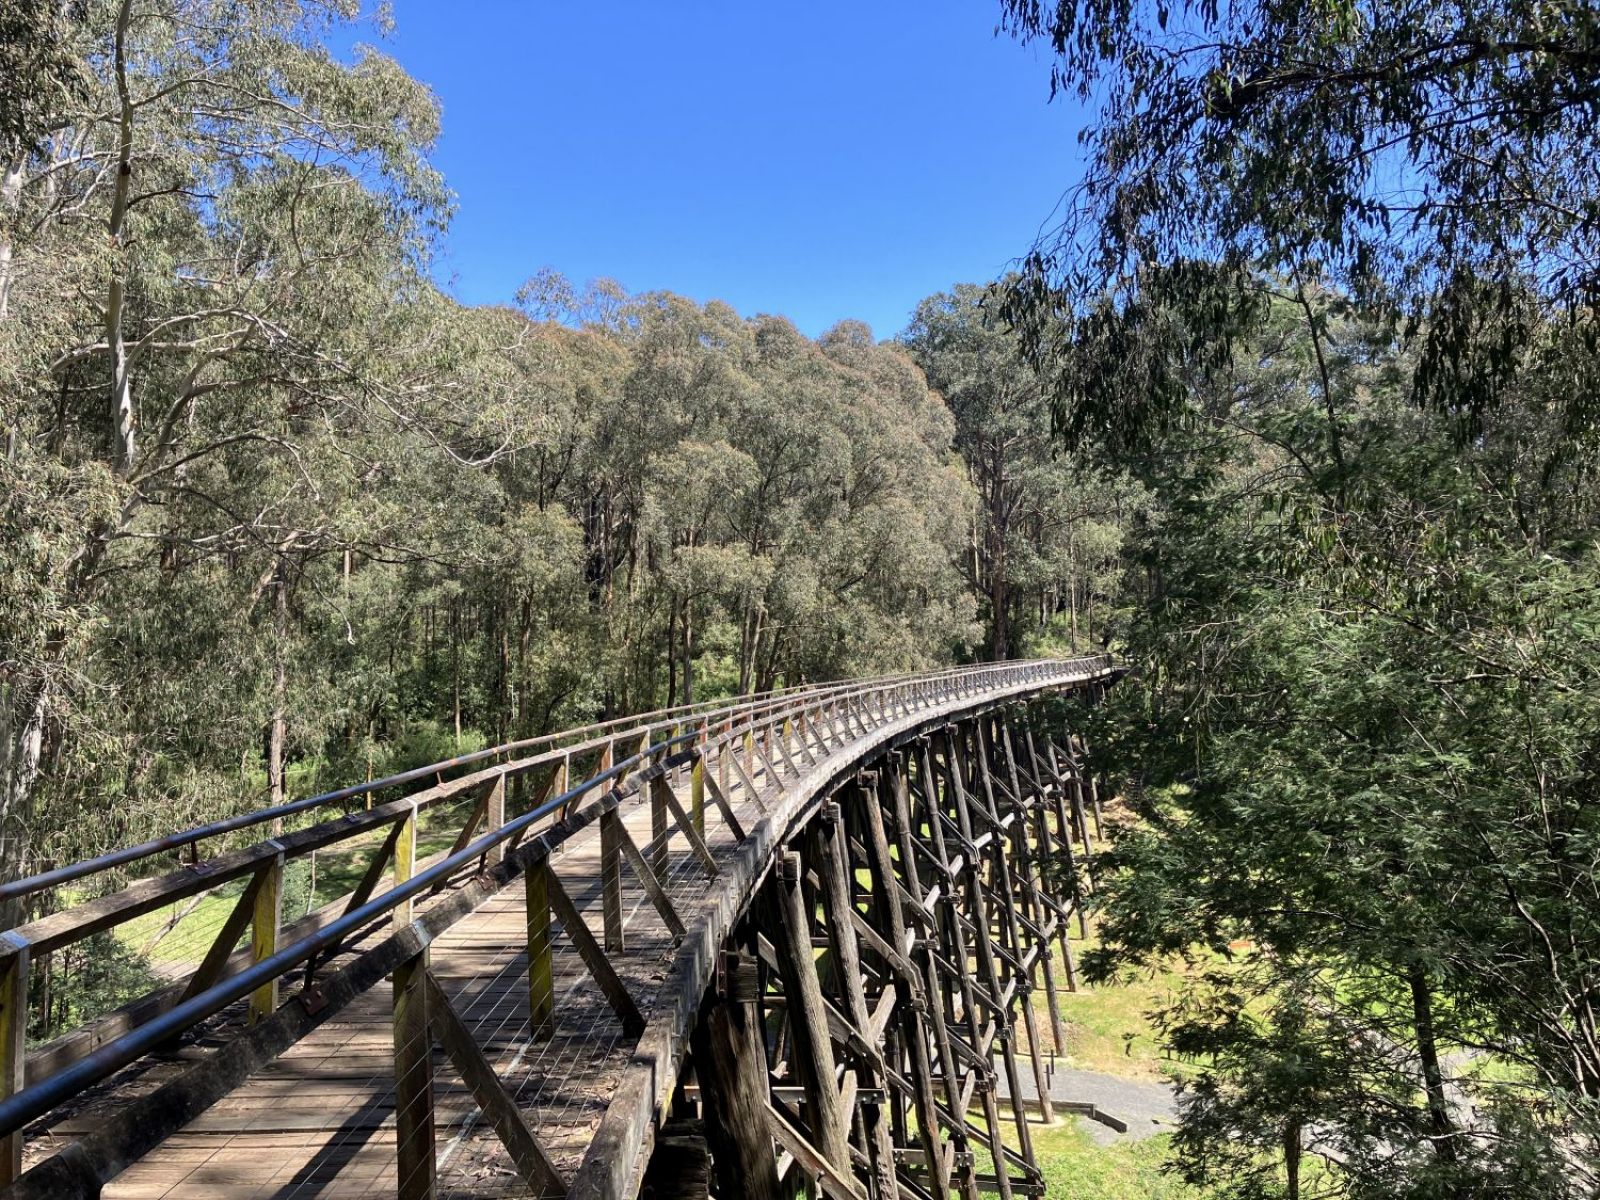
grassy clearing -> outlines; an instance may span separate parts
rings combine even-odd
[[[1095,1142],[1079,1118],[1066,1117],[1051,1125],[1029,1124],[1036,1160],[1043,1175],[1049,1200],[1202,1200],[1207,1193],[1184,1185],[1178,1178],[1163,1171],[1171,1135],[1163,1134],[1136,1140],[1119,1140],[1106,1145]],[[975,1164],[981,1175],[993,1173],[992,1157],[982,1145],[974,1145]],[[1015,1130],[1007,1118],[1005,1125],[1006,1142],[1015,1146]],[[975,1115],[975,1124],[982,1129],[982,1118]]]
[[[1074,1067],[1140,1080],[1158,1080],[1182,1067],[1162,1052],[1147,1014],[1170,1003],[1185,974],[1181,965],[1174,965],[1138,981],[1087,986],[1075,993],[1066,990],[1064,972],[1058,980],[1066,1046],[1063,1057]],[[1032,994],[1042,1038],[1049,1039],[1048,1000],[1042,988]],[[1074,954],[1079,955],[1099,944],[1091,922],[1087,941],[1073,940]]]
[[[1050,1200],[1161,1200],[1181,1197],[1192,1200],[1202,1194],[1161,1171],[1169,1138],[1165,1135],[1104,1145],[1095,1143],[1077,1121],[1070,1119],[1051,1127],[1034,1126],[1033,1133],[1037,1161],[1043,1173]]]

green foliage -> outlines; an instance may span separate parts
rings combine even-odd
[[[1326,281],[1374,311],[1398,312],[1417,335],[1414,394],[1461,418],[1467,435],[1538,359],[1528,352],[1542,323],[1577,325],[1584,381],[1560,401],[1574,427],[1593,424],[1594,292],[1600,188],[1585,164],[1600,124],[1597,18],[1591,5],[1524,0],[1301,3],[1279,0],[1220,5],[1211,0],[1003,0],[1004,24],[1020,38],[1044,42],[1055,52],[1054,86],[1094,105],[1095,121],[1082,136],[1088,166],[1063,228],[1034,254],[1014,307],[1048,341],[1051,312],[1092,313],[1102,302],[1152,328],[1177,317],[1174,341],[1216,361],[1261,273]],[[1169,416],[1176,379],[1170,354],[1146,357],[1150,418]],[[1114,337],[1119,324],[1089,318],[1099,337]]]
[[[133,998],[149,994],[163,981],[152,971],[145,956],[119,939],[115,931],[103,931],[56,953],[42,971],[37,973],[33,992],[42,1003],[29,1013],[28,1040],[44,1040],[55,1031],[76,1028]]]
[[[1598,126],[1595,13],[1586,5],[1430,0],[1396,4],[1006,2],[1006,26],[1056,52],[1055,85],[1094,105],[1085,176],[1059,233],[1037,249],[1004,303],[1033,361],[1049,371],[1052,412],[1074,449],[1143,483],[1151,502],[1128,536],[1128,649],[1138,671],[1095,725],[1099,743],[1137,814],[1099,866],[1105,951],[1087,964],[1102,977],[1183,954],[1237,958],[1228,969],[1199,971],[1162,1017],[1166,1043],[1193,1059],[1175,1151],[1184,1174],[1240,1196],[1312,1194],[1305,1166],[1325,1158],[1314,1194],[1362,1196],[1593,1195],[1600,1169],[1594,1114],[1600,1086],[1591,1016],[1597,846],[1594,746],[1600,738],[1595,480],[1593,268],[1600,191],[1585,163]]]
[[[48,48],[62,63],[1,84],[40,138],[0,129],[0,437],[0,874],[7,877],[281,799],[604,716],[795,682],[934,665],[976,642],[975,605],[956,568],[970,503],[949,412],[905,350],[848,321],[812,340],[785,321],[662,293],[634,296],[607,282],[580,289],[546,272],[524,289],[523,308],[457,306],[428,282],[428,259],[448,215],[448,193],[429,160],[440,117],[432,94],[374,48],[335,57],[329,32],[362,28],[343,0],[166,0],[144,5],[102,1],[0,22],[0,62]]]
[[[1117,1142],[1109,1146],[1096,1145],[1072,1118],[1052,1128],[1035,1128],[1032,1132],[1037,1162],[1043,1175],[1047,1195],[1054,1200],[1171,1200],[1202,1195],[1163,1170],[1169,1139],[1165,1136]]]
[[[1104,638],[1106,610],[1116,603],[1121,578],[1121,532],[1139,509],[1139,494],[1123,477],[1098,470],[1082,456],[1063,455],[1050,437],[1050,410],[1045,381],[1025,359],[1020,338],[997,317],[997,289],[966,284],[922,301],[902,338],[955,417],[955,445],[978,498],[965,561],[970,586],[987,604],[989,653],[997,660],[1055,645],[1070,653]]]
[[[1554,445],[1547,410],[1530,400],[1464,451],[1450,423],[1405,403],[1405,355],[1331,299],[1312,309],[1317,321],[1296,326],[1286,297],[1222,373],[1197,383],[1186,416],[1138,463],[1156,501],[1130,547],[1152,584],[1127,633],[1140,676],[1117,690],[1098,730],[1106,764],[1139,765],[1123,786],[1143,820],[1123,829],[1101,864],[1104,951],[1085,963],[1099,977],[1196,951],[1238,960],[1229,969],[1198,972],[1161,1018],[1165,1044],[1192,1063],[1175,1151],[1186,1176],[1239,1196],[1282,1195],[1285,1166],[1320,1156],[1334,1163],[1321,1186],[1349,1196],[1584,1195],[1594,1168],[1596,1071],[1585,998],[1596,985],[1594,907],[1577,899],[1597,885],[1593,747],[1600,737],[1598,562],[1591,543],[1592,503],[1527,470],[1525,457]],[[1516,1066],[1511,1072],[1470,1071],[1476,1059]]]

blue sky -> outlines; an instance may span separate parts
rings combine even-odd
[[[1026,251],[1077,172],[1079,111],[1065,100],[1049,104],[1047,54],[994,34],[1000,6],[993,0],[862,0],[801,3],[796,0],[595,0],[577,4],[540,0],[394,0],[395,32],[380,46],[439,94],[445,130],[436,158],[459,202],[436,273],[455,296],[468,303],[508,301],[522,281],[547,264],[578,282],[605,275],[636,291],[668,289],[702,300],[723,299],[743,313],[782,312],[813,336],[846,316],[867,320],[880,337],[896,333],[919,298],[957,282],[989,279]]]

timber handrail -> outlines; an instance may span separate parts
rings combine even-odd
[[[469,816],[462,838],[442,859],[374,896],[361,897],[340,916],[282,947],[274,945],[233,975],[212,980],[139,1026],[89,1051],[68,1067],[0,1098],[0,1139],[15,1134],[24,1126],[238,1001],[272,988],[300,967],[391,913],[410,926],[410,904],[477,863],[515,854],[513,868],[520,872],[548,859],[552,851],[670,769],[716,760],[745,772],[761,741],[759,767],[781,787],[782,763],[770,760],[774,729],[785,732],[778,749],[793,771],[786,735],[797,717],[804,731],[827,727],[841,746],[896,718],[965,697],[1110,667],[1109,657],[994,664],[884,679],[821,685],[750,699],[718,709],[666,710],[668,717],[620,727],[614,723],[496,747],[364,786],[365,791],[438,772],[441,766],[483,761],[602,727],[608,735],[495,764],[428,789],[430,804],[488,786],[503,792],[505,781],[565,758],[627,743],[639,748],[621,760],[600,763],[582,783],[552,775],[571,785],[473,838],[478,819]],[[326,845],[414,817],[425,801],[421,794],[328,821],[138,883],[83,906],[0,934],[0,977],[26,987],[28,959],[133,918],[175,898],[216,887]],[[361,793],[348,789],[311,799],[323,803]],[[802,736],[802,753],[812,754]]]
[[[851,683],[832,682],[792,686],[730,699],[722,698],[610,719],[477,750],[389,776],[217,820],[0,884],[0,904],[35,894],[233,832],[348,801],[495,758],[546,746],[555,751],[581,753],[623,737],[666,728],[691,720],[708,723],[750,711],[763,704],[777,704],[802,697],[821,698],[858,685]],[[937,672],[897,675],[871,681],[879,687],[919,679],[937,679],[983,669],[968,666],[947,668]]]

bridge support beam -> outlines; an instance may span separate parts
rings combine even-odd
[[[436,1194],[436,1171],[432,1044],[428,1015],[429,993],[426,985],[427,955],[425,951],[400,965],[393,974],[396,1148],[397,1152],[397,1195],[400,1200],[433,1200]]]
[[[760,986],[758,962],[746,954],[735,952],[724,955],[718,980],[706,997],[691,1043],[702,1100],[706,1135],[714,1157],[716,1183],[719,1196],[744,1196],[751,1200],[784,1200],[766,1110],[769,1085],[766,1041],[758,1004]]]
[[[845,1002],[845,1014],[864,1044],[854,1054],[857,1088],[875,1091],[883,1084],[882,1059],[872,1037],[873,1014],[868,1007],[864,984],[864,967],[855,925],[854,878],[840,806],[832,802],[825,804],[817,823],[817,836],[814,852],[822,885],[822,896],[828,923],[828,935],[838,987]],[[856,1107],[864,1127],[871,1195],[882,1200],[894,1200],[896,1195],[894,1145],[882,1103],[865,1099]],[[875,804],[871,790],[859,787],[853,797],[856,803]]]
[[[812,942],[812,906],[805,894],[800,855],[789,851],[780,858],[771,883],[774,939],[799,1077],[806,1096],[807,1113],[816,1148],[837,1170],[848,1171],[851,1163],[847,1120],[838,1085],[826,1005],[822,994]]]

